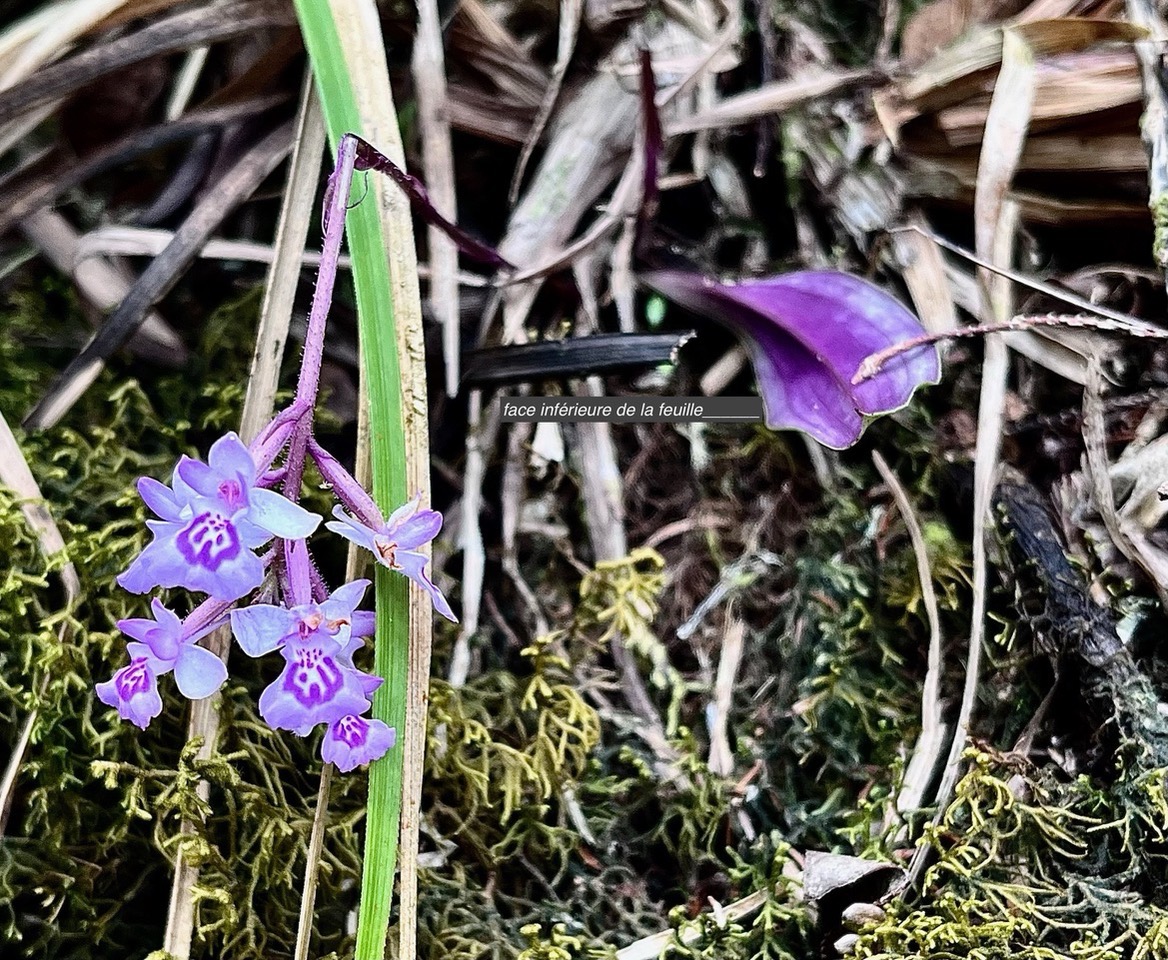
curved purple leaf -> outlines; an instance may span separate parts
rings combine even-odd
[[[804,431],[826,446],[839,449],[854,444],[863,431],[865,417],[891,412],[904,406],[918,387],[940,380],[940,365],[936,347],[929,345],[898,355],[874,376],[854,386],[851,381],[864,359],[873,353],[924,332],[914,315],[892,296],[865,280],[836,271],[809,271],[740,282],[723,282],[682,270],[659,270],[643,276],[647,285],[692,311],[728,325],[743,337],[750,352],[766,410],[768,427]]]

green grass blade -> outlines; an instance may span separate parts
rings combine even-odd
[[[371,200],[352,207],[347,214],[347,234],[358,307],[360,332],[368,387],[374,499],[386,511],[407,500],[405,444],[395,321],[385,243],[377,205]],[[370,766],[366,841],[355,960],[381,960],[384,954],[392,898],[402,795],[402,751],[398,748]],[[320,0],[296,0],[297,12],[321,98],[329,137],[334,149],[345,132],[365,135],[358,100],[334,16],[334,5]],[[380,566],[376,568],[377,625],[374,672],[387,679],[373,699],[373,715],[402,732],[405,716],[408,640],[408,581]]]

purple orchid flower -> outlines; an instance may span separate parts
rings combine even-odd
[[[358,671],[351,658],[373,626],[370,618],[355,610],[370,582],[359,580],[342,586],[321,604],[309,603],[288,608],[259,604],[230,612],[233,633],[245,652],[254,657],[279,649],[287,661],[284,671],[260,696],[259,711],[273,729],[287,729],[303,737],[318,723],[332,724],[347,715],[361,715],[371,706],[369,698],[383,680]]]
[[[940,380],[940,363],[935,345],[923,346],[893,358],[873,376],[856,384],[851,383],[866,356],[924,332],[916,318],[897,300],[868,281],[837,271],[808,271],[734,283],[717,281],[699,274],[678,270],[659,270],[642,276],[649,286],[688,309],[722,322],[742,335],[751,354],[770,428],[802,430],[829,448],[842,449],[858,441],[868,417],[891,412],[905,406],[917,388]]]
[[[373,524],[368,524],[350,515],[340,506],[334,508],[333,514],[336,520],[326,522],[326,527],[341,536],[371,551],[382,565],[402,573],[427,592],[437,613],[454,622],[458,621],[442,593],[424,571],[429,558],[417,549],[433,539],[441,530],[443,519],[440,512],[420,508],[420,497],[416,497],[396,510],[386,522],[378,514]]]
[[[396,730],[379,720],[365,718],[355,715],[347,715],[332,723],[324,735],[321,746],[322,759],[335,765],[342,772],[348,772],[385,755],[396,744]]]
[[[249,451],[235,433],[228,433],[211,447],[208,464],[184,456],[174,471],[171,488],[149,477],[139,480],[138,491],[149,508],[162,519],[147,522],[155,538],[118,579],[119,584],[131,592],[144,593],[157,586],[170,587],[179,586],[206,593],[218,600],[235,601],[260,585],[265,568],[253,551],[275,536],[291,539],[304,538],[316,529],[320,518],[273,491],[256,486],[257,467]]]
[[[117,671],[112,679],[96,686],[99,698],[108,705],[116,708],[120,716],[145,729],[151,719],[161,712],[162,705],[157,686],[158,678],[173,671],[180,692],[189,699],[202,699],[215,693],[227,678],[227,670],[222,660],[210,651],[197,645],[197,641],[217,627],[221,621],[213,620],[188,633],[182,620],[155,598],[151,604],[155,619],[137,618],[120,620],[116,626],[135,641],[126,645],[132,663]]]
[[[220,658],[205,648],[197,645],[197,641],[211,632],[222,623],[222,619],[209,621],[191,633],[187,633],[183,621],[157,599],[153,599],[151,605],[154,619],[138,618],[120,620],[117,624],[120,631],[136,640],[126,645],[132,659],[145,658],[157,677],[173,671],[179,691],[189,699],[202,699],[216,692],[227,678],[227,669]]]
[[[97,684],[95,689],[100,700],[109,706],[116,708],[120,718],[129,720],[142,729],[146,729],[152,719],[161,713],[162,702],[157,685],[157,679],[146,658],[133,659],[130,664],[118,670],[110,680]]]

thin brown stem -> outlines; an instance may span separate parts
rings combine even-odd
[[[311,934],[324,833],[328,815],[330,789],[335,766],[326,762],[321,772],[307,854],[305,874],[293,960],[307,960]]]
[[[852,379],[852,384],[857,384],[876,375],[886,363],[897,356],[918,348],[954,339],[979,337],[991,334],[1047,327],[1090,329],[1119,333],[1135,337],[1153,339],[1168,339],[1168,330],[1152,328],[1134,327],[1116,320],[1079,315],[1050,314],[1041,316],[1020,315],[1003,322],[975,325],[958,329],[926,334],[906,340],[876,352],[865,358]]]

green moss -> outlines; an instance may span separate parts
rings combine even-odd
[[[1053,771],[1037,770],[1016,759],[982,750],[968,752],[970,767],[939,827],[927,835],[938,857],[927,872],[921,905],[896,904],[886,920],[863,931],[856,953],[861,957],[1021,957],[1027,960],[1132,960],[1163,956],[1168,945],[1168,905],[1164,893],[1167,816],[1162,799],[1166,770],[1146,771],[1131,783],[1103,784],[1084,776],[1069,781]]]

